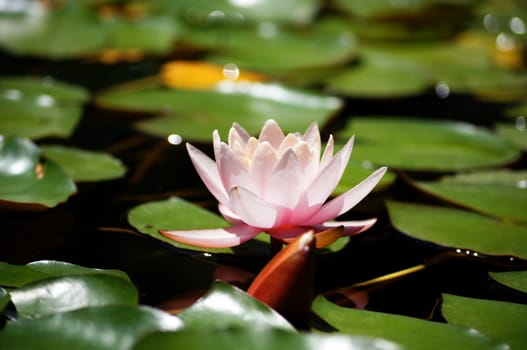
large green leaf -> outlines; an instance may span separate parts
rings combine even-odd
[[[232,349],[263,350],[269,349],[278,350],[288,350],[292,349],[305,350],[334,349],[345,350],[360,349],[383,350],[391,350],[402,349],[391,342],[383,340],[357,336],[314,334],[292,332],[279,329],[252,329],[239,329],[204,331],[184,330],[176,332],[154,333],[142,339],[134,346],[133,350],[164,349],[191,349],[195,350],[206,349]]]
[[[387,206],[390,219],[395,228],[405,234],[418,239],[453,248],[460,248],[491,255],[511,255],[527,259],[527,226],[517,225],[510,222],[504,222],[463,210],[450,208],[389,201]]]
[[[139,205],[131,210],[128,215],[128,222],[139,231],[176,247],[200,252],[223,253],[227,253],[231,254],[237,252],[249,255],[269,255],[268,238],[266,234],[260,235],[256,238],[238,247],[232,248],[205,248],[183,244],[169,239],[159,233],[159,229],[167,230],[186,229],[201,229],[226,227],[231,225],[219,216],[198,206],[179,198],[174,197],[167,200],[151,202]]]
[[[140,338],[154,331],[172,331],[181,328],[182,323],[178,318],[148,307],[142,307],[122,305],[112,305],[108,306],[90,307],[78,310],[60,313],[36,319],[25,319],[8,323],[0,333],[0,348],[5,349],[18,349],[67,350],[71,349],[86,350],[121,350],[129,349]]]
[[[12,301],[16,307],[20,317],[33,318],[82,308],[90,306],[115,305],[135,305],[138,300],[138,292],[130,282],[120,277],[104,274],[83,274],[70,276],[55,277],[31,283],[10,292]]]
[[[210,25],[217,22],[238,22],[248,21],[257,23],[263,21],[297,24],[307,24],[312,20],[321,4],[319,0],[295,0],[283,1],[279,0],[257,1],[238,1],[218,0],[213,2],[206,0],[180,0],[174,1],[158,0],[154,0],[152,5],[163,11],[169,10],[176,11],[182,15],[193,24],[199,26]]]
[[[223,282],[215,282],[208,293],[187,309],[178,315],[184,322],[187,327],[200,330],[239,328],[265,328],[269,327],[290,330],[294,328],[281,316],[269,307],[233,286]]]
[[[492,338],[505,343],[512,349],[523,349],[527,343],[527,334],[525,331],[525,325],[527,321],[527,305],[513,303],[500,301],[484,300],[444,294],[443,298],[442,313],[448,323],[475,329]]]
[[[417,181],[413,183],[420,189],[455,203],[483,213],[505,219],[509,219],[526,224],[527,222],[526,210],[527,206],[527,171],[496,170],[498,171],[492,171],[446,176],[435,182],[427,182]]]
[[[118,270],[107,270],[84,267],[66,262],[50,260],[33,261],[25,265],[17,265],[0,262],[0,286],[9,287],[20,287],[30,283],[54,277],[87,274],[104,274],[122,278],[129,281],[127,274]]]
[[[159,87],[140,90],[114,89],[100,96],[97,100],[98,106],[114,109],[155,113],[166,113],[163,117],[138,123],[138,128],[146,132],[163,137],[173,134],[177,134],[188,140],[210,141],[213,129],[218,129],[225,138],[233,122],[237,122],[252,134],[257,134],[267,119],[274,118],[286,132],[304,130],[315,120],[321,125],[334,113],[340,109],[342,103],[340,99],[285,88],[279,85],[256,83],[225,83],[216,91],[204,91],[176,90]]]
[[[55,81],[49,78],[25,77],[2,77],[0,83],[0,134],[18,136],[23,136],[35,139],[48,136],[65,137],[70,136],[78,123],[82,114],[81,104],[87,100],[88,96],[87,91],[78,86]]]
[[[373,337],[381,341],[387,340],[409,349],[501,349],[500,345],[478,332],[470,329],[398,315],[347,308],[335,305],[322,297],[318,297],[313,304],[313,311],[331,326],[335,328],[340,332],[356,336],[364,336]]]
[[[516,125],[501,123],[497,125],[497,129],[496,133],[504,138],[509,140],[525,151],[527,151],[527,129],[525,119],[525,117],[519,117]]]
[[[489,273],[492,278],[500,283],[505,285],[511,288],[519,290],[523,292],[523,293],[527,293],[527,271],[510,271],[506,272],[491,272]]]
[[[34,1],[32,10],[22,14],[0,17],[0,22],[3,28],[10,28],[0,32],[0,45],[15,54],[40,56],[58,59],[94,52],[103,45],[106,35],[106,30],[97,19],[94,13],[81,1],[72,0],[65,2],[56,9],[48,10],[44,7],[36,9],[40,4]]]
[[[107,153],[83,150],[75,148],[56,145],[42,145],[40,147],[45,158],[50,159],[60,165],[73,180],[77,182],[88,181],[95,181],[108,180],[122,177],[125,173],[126,169],[120,160]]]
[[[480,167],[487,167],[511,163],[520,156],[521,152],[511,143],[495,135],[488,130],[470,124],[450,121],[428,120],[421,120],[405,118],[373,117],[359,117],[353,119],[344,129],[337,133],[337,138],[341,140],[349,138],[352,134],[356,134],[356,142],[353,153],[354,160],[368,161],[374,164],[411,170],[446,171],[469,169]]]
[[[28,209],[53,207],[64,201],[71,195],[76,192],[76,186],[63,170],[51,160],[39,162],[40,150],[29,140],[15,137],[5,138],[0,136],[0,202],[7,206]]]

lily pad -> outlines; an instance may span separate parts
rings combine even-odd
[[[90,306],[115,305],[135,305],[138,300],[138,292],[132,284],[122,278],[103,274],[84,274],[71,276],[55,277],[31,283],[10,292],[12,301],[18,312],[19,317],[32,318],[78,309]]]
[[[233,286],[223,282],[215,282],[208,293],[187,309],[178,315],[184,322],[186,327],[199,330],[216,329],[241,328],[279,328],[291,331],[295,329],[281,316],[275,311],[259,301]]]
[[[259,235],[254,239],[239,246],[234,248],[204,248],[180,243],[169,239],[159,233],[159,229],[171,230],[180,229],[199,229],[228,227],[230,224],[218,215],[177,197],[174,197],[167,200],[158,201],[142,204],[133,208],[128,215],[128,222],[140,232],[167,243],[175,247],[184,249],[188,251],[214,253],[223,253],[232,254],[237,253],[247,255],[256,255],[265,256],[269,254],[268,235],[264,234]]]
[[[523,292],[523,293],[527,293],[527,271],[510,271],[506,272],[491,272],[489,273],[492,278],[500,283],[505,285],[511,288],[516,289]]]
[[[205,331],[184,330],[176,332],[154,333],[142,339],[134,346],[133,350],[143,350],[154,349],[163,350],[184,348],[198,350],[203,350],[217,348],[229,349],[242,347],[248,350],[262,350],[266,349],[283,350],[295,349],[302,350],[314,350],[335,348],[341,350],[365,349],[380,350],[391,350],[402,349],[392,342],[369,338],[333,334],[329,335],[323,334],[312,334],[287,331],[280,329],[237,329]]]
[[[470,329],[404,316],[342,307],[332,303],[319,295],[313,305],[314,312],[326,322],[340,332],[354,336],[365,336],[374,338],[380,341],[391,341],[404,348],[417,349],[501,349],[499,344],[480,333]]]
[[[71,195],[76,192],[76,186],[63,170],[55,162],[47,160],[39,163],[40,150],[29,140],[15,137],[9,138],[0,137],[0,202],[7,206],[23,209],[42,209],[55,206],[64,201]]]
[[[183,139],[210,142],[213,129],[218,129],[222,135],[226,135],[233,122],[237,122],[243,125],[249,133],[256,134],[267,119],[274,118],[285,131],[305,130],[315,120],[321,125],[340,109],[342,104],[340,99],[286,88],[280,85],[256,83],[226,83],[220,85],[216,91],[174,90],[160,87],[137,90],[115,89],[98,97],[97,103],[100,107],[128,111],[156,113],[166,113],[163,117],[138,123],[138,129],[164,138],[171,134],[179,134]]]
[[[108,270],[88,268],[66,262],[50,260],[33,261],[25,265],[16,265],[0,262],[0,286],[9,287],[21,287],[27,284],[47,279],[52,277],[67,276],[85,274],[104,274],[122,278],[129,281],[128,276],[124,272],[116,270]]]
[[[20,349],[65,350],[74,348],[81,350],[121,350],[129,349],[137,340],[154,331],[173,331],[182,328],[182,322],[176,317],[145,306],[111,305],[109,306],[89,307],[83,309],[60,313],[36,319],[25,319],[8,323],[0,333],[0,347],[7,349]]]
[[[282,1],[278,0],[260,1],[231,1],[223,0],[211,2],[206,0],[183,0],[175,1],[153,0],[154,6],[162,11],[170,10],[178,12],[182,15],[186,15],[186,19],[195,25],[201,26],[208,25],[218,22],[239,22],[243,21],[254,22],[268,21],[273,22],[297,24],[307,24],[312,20],[320,6],[320,1],[316,0],[298,0]]]
[[[417,181],[413,183],[422,190],[449,201],[483,213],[504,219],[509,219],[521,223],[527,224],[527,217],[525,211],[527,207],[527,171],[496,170],[498,171],[492,171],[452,175],[454,176],[446,176],[435,182],[427,182]]]
[[[28,5],[28,11],[22,14],[11,15],[0,18],[0,25],[4,28],[9,28],[9,30],[3,30],[0,34],[0,45],[16,55],[28,55],[46,57],[57,59],[67,58],[93,52],[103,45],[106,37],[106,31],[97,18],[95,13],[81,1],[66,1],[51,11],[44,6],[33,2],[33,6],[40,7],[36,10]]]
[[[527,226],[500,221],[474,213],[458,209],[389,201],[387,205],[389,217],[396,229],[405,234],[415,238],[451,248],[460,248],[490,255],[511,255],[527,260]]]
[[[512,125],[503,123],[497,124],[497,134],[504,138],[509,140],[525,151],[527,151],[527,129],[526,125],[525,117],[518,117],[517,125]]]
[[[88,93],[81,87],[60,82],[48,78],[4,77],[0,79],[0,108],[2,112],[0,119],[0,134],[7,135],[28,137],[34,139],[50,136],[61,137],[69,137],[72,133],[80,120],[82,112],[81,106],[88,98]]]
[[[527,334],[524,326],[527,321],[527,305],[513,303],[500,301],[484,300],[446,294],[443,297],[442,313],[448,323],[478,330],[479,331],[495,340],[505,343],[512,349],[522,349],[527,342]]]
[[[398,168],[410,170],[433,171],[448,171],[461,170],[502,165],[510,163],[517,159],[521,153],[515,146],[506,140],[499,137],[486,129],[462,122],[431,120],[421,120],[406,118],[374,117],[356,117],[345,128],[337,133],[338,140],[347,140],[353,133],[357,137],[353,152],[354,160],[367,161],[377,165],[387,165],[391,168]]]
[[[56,145],[42,145],[40,148],[45,158],[50,159],[61,166],[70,177],[76,182],[99,181],[115,179],[121,177],[125,174],[126,169],[120,160],[107,153],[83,150],[75,148]]]

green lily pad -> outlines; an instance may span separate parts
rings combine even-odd
[[[250,83],[232,83],[223,85],[216,91],[175,90],[161,87],[138,90],[115,89],[98,97],[97,104],[104,108],[153,113],[167,113],[163,117],[138,123],[138,129],[165,138],[170,134],[179,134],[183,139],[210,142],[213,129],[218,129],[221,135],[226,136],[233,122],[238,122],[251,134],[257,134],[267,119],[274,118],[285,131],[293,131],[304,130],[315,120],[321,125],[340,109],[342,104],[340,99],[290,89],[274,84]]]
[[[436,322],[428,321],[410,317],[363,310],[354,309],[337,306],[319,295],[313,305],[313,311],[326,322],[340,332],[356,336],[365,336],[372,337],[380,341],[391,341],[404,348],[415,349],[501,349],[500,345],[477,331]]]
[[[88,268],[66,262],[50,260],[33,261],[25,265],[16,265],[0,262],[0,286],[9,287],[21,287],[27,284],[47,279],[52,277],[67,276],[85,274],[100,274],[111,275],[115,277],[119,277],[129,281],[127,274],[118,270],[109,270]]]
[[[104,274],[84,274],[70,276],[54,277],[28,284],[10,292],[12,301],[18,312],[19,317],[32,318],[78,309],[90,306],[115,305],[136,305],[138,300],[138,292],[130,282],[122,278]]]
[[[447,247],[466,249],[479,253],[491,255],[513,255],[527,260],[527,226],[514,224],[510,222],[504,222],[463,210],[450,208],[389,201],[387,205],[390,220],[397,230],[412,237]]]
[[[71,135],[79,121],[82,113],[81,104],[87,101],[88,97],[87,91],[78,86],[55,81],[49,78],[23,77],[2,77],[0,81],[0,109],[3,113],[0,117],[0,134],[7,135],[28,137],[34,139],[51,136],[67,138]]]
[[[527,207],[527,171],[496,170],[498,171],[492,171],[446,176],[435,182],[427,182],[417,181],[413,182],[418,188],[439,197],[452,202],[483,213],[497,217],[527,224],[527,219],[525,210]]]
[[[145,16],[137,20],[114,20],[109,23],[109,29],[106,47],[117,49],[137,49],[147,53],[160,54],[166,53],[172,48],[178,32],[176,20],[168,16],[161,16]]]
[[[495,340],[506,343],[512,349],[523,349],[527,341],[527,334],[524,327],[527,321],[527,305],[513,303],[500,301],[484,300],[444,294],[443,298],[442,313],[448,323],[465,327],[469,327],[479,331]]]
[[[325,81],[325,83],[330,90],[343,95],[358,97],[377,98],[393,98],[416,95],[423,92],[432,85],[432,79],[419,67],[392,59],[381,58],[377,59],[366,55],[362,61],[356,66],[348,68],[339,72]]]
[[[46,160],[39,163],[40,150],[29,140],[15,137],[9,138],[0,137],[0,202],[5,205],[22,209],[40,209],[53,207],[66,200],[71,195],[77,191],[74,183],[60,167],[52,161]]]
[[[10,30],[5,30],[0,33],[0,45],[12,53],[19,55],[29,55],[61,59],[93,52],[103,45],[106,37],[106,29],[101,24],[92,10],[81,1],[67,1],[52,10],[47,10],[43,5],[33,2],[36,7],[43,6],[39,9],[16,15],[0,17],[0,23],[3,28],[10,28]]]
[[[0,287],[0,313],[3,311],[8,304],[10,300],[10,296],[8,292],[3,288]]]
[[[89,307],[83,309],[60,313],[36,319],[24,319],[8,323],[0,333],[0,346],[4,349],[21,349],[65,350],[74,348],[80,350],[121,350],[129,349],[137,340],[154,331],[173,331],[182,328],[182,323],[178,318],[145,306],[112,305],[110,306]]]
[[[216,329],[241,328],[279,328],[289,330],[295,329],[281,316],[275,311],[264,304],[231,285],[223,282],[215,282],[210,289],[208,293],[191,306],[178,315],[184,322],[186,327],[199,330]]]
[[[241,348],[249,350],[262,350],[266,349],[283,350],[295,349],[302,350],[337,349],[341,350],[364,349],[380,350],[401,349],[391,342],[378,339],[333,334],[329,335],[323,334],[314,334],[294,332],[278,329],[266,329],[237,329],[205,331],[184,330],[176,332],[154,333],[142,339],[134,346],[133,350],[143,350],[154,349],[163,350],[184,348],[197,350],[214,349],[226,349]]]
[[[523,292],[523,293],[527,293],[527,271],[510,271],[506,272],[490,272],[489,274],[492,278],[500,283],[505,285],[511,288],[516,289]]]
[[[42,145],[40,148],[45,158],[50,159],[60,165],[73,180],[77,182],[94,181],[99,181],[115,179],[121,177],[125,174],[126,169],[120,160],[106,153],[102,152],[87,151],[75,148],[56,145]]]
[[[169,239],[159,233],[158,230],[195,229],[217,228],[230,226],[229,223],[219,216],[198,206],[177,197],[174,197],[167,200],[158,201],[142,204],[133,208],[128,215],[128,222],[140,232],[167,243],[175,247],[197,252],[218,253],[252,255],[256,255],[265,256],[269,254],[268,235],[264,234],[259,235],[254,239],[237,247],[231,248],[204,248],[180,243]]]
[[[256,22],[267,21],[283,23],[300,24],[307,24],[312,20],[320,6],[320,1],[316,0],[298,0],[282,1],[278,0],[260,1],[231,1],[223,0],[211,2],[206,0],[184,0],[174,1],[154,0],[152,5],[162,11],[170,10],[178,12],[195,25],[210,25],[217,22],[239,22],[243,21]]]
[[[446,171],[460,170],[501,165],[510,163],[517,159],[521,153],[514,145],[485,129],[466,123],[449,121],[429,120],[421,120],[405,118],[373,117],[356,117],[345,128],[337,133],[337,139],[341,141],[355,134],[356,138],[353,154],[354,160],[367,161],[377,165],[387,165],[391,168],[400,168],[409,170]]]
[[[516,126],[508,124],[502,123],[498,124],[496,130],[498,135],[499,135],[505,139],[507,139],[522,149],[522,150],[527,151],[527,129],[525,125],[525,116],[522,120],[520,116],[518,119],[520,125],[516,125]]]

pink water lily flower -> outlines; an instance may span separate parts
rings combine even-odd
[[[261,232],[266,232],[276,239],[287,241],[309,230],[320,232],[334,227],[343,226],[345,235],[355,234],[370,228],[375,222],[376,218],[359,221],[331,221],[357,204],[373,189],[386,171],[386,167],[381,167],[360,183],[343,194],[331,200],[327,200],[341,179],[351,154],[354,137],[350,138],[341,150],[334,155],[334,137],[330,136],[322,156],[320,133],[316,123],[312,123],[303,135],[298,133],[285,135],[275,120],[267,120],[258,138],[252,137],[239,125],[235,123],[230,130],[227,143],[221,141],[217,129],[213,134],[215,161],[189,143],[187,149],[194,166],[205,185],[219,202],[219,211],[232,225],[226,228],[191,230],[159,231],[165,236],[180,242],[203,247],[215,248],[236,246],[252,238]]]

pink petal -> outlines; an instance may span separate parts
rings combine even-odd
[[[301,171],[299,162],[295,152],[291,149],[289,149],[278,162],[272,173],[267,185],[264,197],[268,202],[292,209],[296,206],[300,198],[302,192]]]
[[[285,137],[278,148],[277,152],[280,158],[284,153],[295,145],[299,143],[300,141],[299,137],[295,135],[290,133]]]
[[[228,202],[228,196],[219,174],[216,163],[201,151],[190,144],[187,143],[187,150],[191,160],[198,174],[207,188],[220,203]]]
[[[229,192],[229,196],[231,204],[231,208],[246,224],[264,229],[272,228],[275,224],[278,218],[278,211],[276,207],[260,198],[259,196],[242,187],[235,187]]]
[[[176,230],[172,231],[158,230],[162,235],[173,240],[183,243],[208,248],[224,248],[236,246],[251,239],[261,231],[256,228],[242,224],[225,228],[194,230]]]
[[[242,145],[246,144],[250,137],[246,130],[237,123],[234,123],[229,131],[229,145],[233,145],[233,141],[238,140]]]
[[[385,166],[377,170],[367,178],[357,185],[343,194],[335,198],[324,205],[317,214],[307,220],[306,225],[315,225],[333,219],[349,210],[358,203],[373,189],[383,176],[387,169]]]
[[[272,172],[275,167],[278,160],[275,151],[272,147],[269,142],[264,142],[259,144],[254,153],[251,164],[251,168],[250,172],[253,179],[256,185],[260,190],[258,194],[262,196],[264,195],[263,191],[267,186],[268,181],[271,176]]]
[[[230,147],[223,143],[221,143],[217,161],[217,165],[222,182],[225,189],[228,190],[236,186],[242,186],[251,190],[254,191],[255,185],[250,175],[246,164],[244,163],[242,158],[238,157]]]
[[[344,235],[348,236],[360,233],[370,228],[376,223],[377,219],[375,218],[370,219],[355,221],[329,221],[319,225],[313,226],[316,232],[327,230],[327,229],[342,226],[344,227]]]
[[[321,141],[320,134],[317,123],[313,122],[308,128],[302,137],[303,140],[309,144],[311,149],[313,152],[314,158],[318,160],[320,159],[321,147]]]
[[[230,209],[227,206],[220,203],[218,206],[218,209],[221,215],[230,223],[234,225],[239,224],[244,222]]]
[[[322,168],[326,166],[333,157],[334,147],[334,140],[332,135],[330,135],[325,148],[324,152],[320,161],[320,166],[318,167]]]
[[[297,156],[300,166],[302,176],[299,180],[302,184],[302,188],[307,187],[313,180],[317,173],[318,167],[319,158],[314,153],[307,142],[301,141],[293,147],[293,150]]]
[[[319,175],[313,182],[306,191],[307,195],[308,205],[310,207],[322,204],[331,195],[341,178],[349,160],[353,143],[353,137],[346,144],[325,167],[319,170]]]
[[[278,124],[274,120],[270,119],[264,125],[260,133],[259,140],[261,142],[267,141],[276,149],[279,147],[285,137],[281,129]]]

